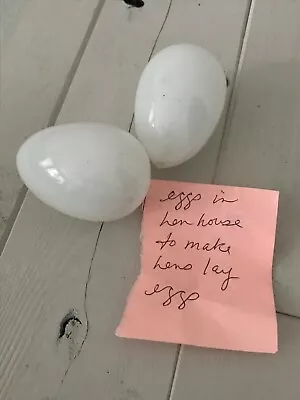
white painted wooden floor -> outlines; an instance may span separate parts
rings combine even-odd
[[[0,400],[169,400],[253,400],[300,400],[300,272],[300,113],[300,0],[145,0],[145,6],[139,9],[126,7],[121,0],[0,0],[1,36],[0,169],[0,243],[2,254],[0,261]],[[274,281],[279,327],[279,351],[277,355],[245,354],[139,341],[123,340],[114,336],[130,288],[139,270],[139,244],[140,212],[120,221],[102,226],[68,218],[43,205],[23,188],[15,169],[15,153],[27,136],[48,125],[76,121],[102,121],[129,129],[138,79],[149,58],[164,46],[179,42],[190,42],[202,45],[217,55],[227,72],[230,86],[226,111],[217,131],[204,150],[191,161],[177,168],[154,172],[155,177],[196,182],[210,182],[277,189],[281,192],[274,272]]]

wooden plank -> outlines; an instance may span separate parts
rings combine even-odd
[[[298,400],[300,396],[299,374],[300,344],[300,319],[278,314],[279,340],[279,352],[274,355],[243,353],[188,347],[184,347],[180,357],[180,368],[177,375],[176,385],[173,392],[172,400],[190,400],[195,399],[216,400],[251,400],[255,399],[274,400],[288,399],[293,400]]]
[[[299,200],[300,192],[299,177],[300,157],[299,118],[300,94],[299,65],[300,3],[291,1],[269,0],[262,2],[256,2],[251,14],[251,25],[243,61],[237,81],[232,108],[215,176],[216,183],[277,189],[281,191],[274,279],[277,309],[296,316],[300,315],[299,280],[300,276],[299,263]],[[279,331],[279,354],[272,356],[234,353],[183,347],[173,389],[172,400],[179,400],[183,398],[190,400],[202,396],[206,399],[220,399],[245,400],[257,398],[277,400],[287,397],[292,400],[300,399],[300,388],[298,374],[293,372],[299,369],[299,338],[300,320],[278,315]],[[281,23],[288,20],[288,24]]]
[[[104,225],[97,245],[99,226],[69,219],[51,210],[29,195],[26,199],[0,262],[0,287],[6,294],[0,304],[0,312],[4,314],[0,355],[3,351],[3,343],[7,346],[6,366],[14,360],[19,369],[9,373],[14,382],[8,388],[8,398],[15,400],[27,397],[32,400],[49,399],[108,399],[153,399],[162,400],[167,398],[179,347],[172,345],[123,340],[113,335],[124,308],[126,297],[139,269],[139,247],[140,215],[138,211],[124,220]],[[248,0],[229,0],[224,4],[218,0],[203,1],[200,6],[193,0],[154,0],[146,3],[142,9],[127,9],[120,1],[108,0],[103,8],[98,23],[65,102],[58,122],[89,120],[113,123],[125,129],[129,127],[132,117],[135,90],[140,74],[150,55],[157,40],[159,48],[178,41],[187,41],[204,44],[219,56],[231,78],[234,73]],[[57,344],[58,326],[63,316],[74,308],[75,312],[67,324],[61,324],[62,337]],[[216,158],[220,134],[212,146]],[[9,300],[11,292],[19,293],[16,299]],[[213,172],[212,163],[207,166],[208,173]],[[199,177],[204,175],[200,166]],[[218,26],[217,36],[214,26]],[[21,343],[14,347],[11,343]],[[25,234],[31,232],[30,238]],[[192,179],[197,179],[196,173]]]
[[[82,339],[80,330],[76,331],[76,322],[73,335],[67,340],[65,335],[59,340],[59,325],[64,316],[72,309],[82,309],[86,277],[86,267],[90,261],[95,246],[94,239],[98,229],[97,225],[86,223],[77,223],[67,217],[59,216],[53,211],[45,212],[45,207],[37,200],[29,195],[23,207],[31,212],[21,212],[18,218],[18,222],[12,232],[11,238],[15,237],[19,244],[16,251],[11,248],[12,242],[9,240],[1,259],[0,305],[0,330],[1,334],[0,345],[0,399],[15,399],[28,398],[37,400],[49,398],[53,399],[71,359],[76,356]],[[12,382],[20,385],[20,390],[12,390],[11,397],[6,392]],[[35,350],[28,358],[24,357],[26,353],[33,346]],[[28,381],[28,371],[30,371],[32,380]],[[44,365],[39,365],[42,358]]]
[[[1,363],[0,368],[0,398],[22,399],[26,397],[35,400],[58,397],[60,389],[66,386],[61,384],[68,376],[68,372],[73,370],[73,362],[81,351],[81,347],[88,333],[88,327],[96,324],[93,319],[88,326],[86,318],[87,306],[85,292],[99,229],[98,224],[88,224],[65,217],[47,208],[30,196],[28,196],[10,238],[16,237],[19,243],[17,252],[12,251],[11,245],[14,241],[9,240],[2,257],[0,291],[2,298],[2,337],[0,344]],[[150,5],[144,13],[129,9],[123,4],[112,0],[105,5],[92,42],[74,84],[59,122],[65,122],[79,116],[82,120],[103,118],[105,114],[109,119],[119,115],[121,124],[128,126],[132,116],[132,106],[122,108],[122,104],[126,105],[134,94],[131,81],[136,83],[139,75],[147,60],[168,9],[169,1],[157,1]],[[106,350],[110,356],[115,355],[112,347],[99,342],[99,349],[94,346],[98,358],[92,361],[102,360],[102,355]],[[141,354],[150,371],[157,352],[148,351]],[[174,350],[164,350],[165,361],[161,364],[173,366]],[[74,316],[66,326],[68,331],[64,333],[63,318],[71,310],[75,310]],[[143,39],[143,45],[138,52],[133,45],[138,33]],[[97,372],[92,363],[88,370],[97,384],[99,377],[94,377]],[[95,89],[99,95],[94,107],[94,100],[88,98]],[[108,100],[111,89],[118,95],[119,91],[124,95]],[[102,329],[109,323],[107,315],[104,325],[97,317],[97,321]],[[142,384],[137,377],[133,377],[136,389]],[[111,375],[105,370],[98,373],[108,379]],[[74,101],[74,112],[68,112],[69,103]],[[87,90],[81,90],[81,83],[84,79]],[[32,234],[30,239],[19,223]],[[111,297],[119,290],[111,287]],[[81,390],[85,390],[86,386],[79,379]],[[87,101],[90,105],[86,110],[82,107]],[[94,116],[87,114],[91,107],[94,112]],[[126,386],[124,390],[130,393],[133,389]],[[120,86],[122,82],[127,82],[128,88]],[[169,386],[169,382],[164,383],[162,377],[161,385]],[[110,109],[101,106],[109,102]],[[115,115],[115,107],[119,108],[120,112]],[[74,319],[78,314],[81,324]],[[57,341],[60,329],[62,338]],[[108,67],[103,61],[109,59]],[[99,306],[97,298],[94,305]],[[93,394],[98,397],[99,390]],[[58,231],[53,230],[55,224]]]
[[[12,212],[22,185],[15,168],[15,155],[22,142],[31,134],[54,122],[56,118],[60,102],[66,93],[76,66],[77,58],[80,54],[81,46],[94,15],[98,13],[103,0],[63,0],[25,0],[10,1],[5,0],[1,5],[1,73],[0,136],[0,239],[9,224],[8,220]],[[0,253],[7,235],[0,244]]]
[[[16,0],[12,2],[11,0],[1,0],[0,5],[0,15],[1,37],[1,50],[3,55],[4,48],[7,46],[21,19],[24,11],[29,2],[35,0]]]
[[[235,104],[229,128],[226,134],[216,175],[216,182],[228,184],[280,189],[279,215],[274,266],[274,286],[277,311],[300,317],[300,271],[299,264],[300,250],[299,246],[300,238],[300,174],[300,138],[299,134],[300,122],[299,110],[300,106],[300,81],[299,77],[300,49],[299,45],[300,29],[300,3],[292,1],[269,0],[264,2],[257,2],[254,11],[249,39],[236,93]],[[287,25],[282,24],[283,20],[288,21]]]

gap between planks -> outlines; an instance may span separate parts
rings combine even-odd
[[[242,33],[237,58],[234,74],[232,80],[232,85],[229,86],[230,90],[228,103],[225,118],[225,122],[219,147],[217,157],[213,174],[212,183],[214,183],[217,169],[219,162],[224,140],[230,121],[234,108],[234,104],[233,99],[237,88],[246,50],[249,34],[251,27],[251,23],[255,6],[256,0],[249,0],[248,7],[246,11]],[[178,376],[180,368],[182,354],[185,346],[183,345],[178,345],[177,355],[174,364],[174,368],[172,378],[168,395],[167,400],[172,400],[175,392],[177,376]]]
[[[244,24],[244,31],[243,29],[237,60],[235,71],[233,79],[233,83],[232,88],[229,95],[229,101],[225,121],[223,132],[218,152],[218,154],[214,170],[212,182],[213,183],[215,182],[216,174],[218,167],[226,133],[230,124],[231,118],[233,114],[234,108],[234,104],[233,100],[238,86],[240,74],[242,69],[244,59],[248,40],[251,27],[251,23],[256,2],[256,0],[249,0],[248,9],[246,13]]]
[[[167,21],[168,17],[170,13],[173,1],[174,0],[170,0],[166,13],[166,14],[160,29],[155,40],[149,56],[148,58],[148,62],[150,61],[153,55],[157,44],[159,40],[161,34]],[[129,132],[131,132],[134,120],[134,112],[129,126]]]
[[[79,355],[87,338],[89,329],[89,320],[86,306],[86,302],[89,282],[90,282],[92,265],[95,256],[101,233],[104,227],[104,223],[102,223],[99,229],[92,256],[90,263],[87,280],[86,279],[84,302],[84,308],[86,320],[86,331],[84,339],[80,347],[80,349],[77,355],[67,369],[61,382],[57,395],[58,396],[61,388],[72,366],[76,359]],[[166,13],[165,17],[159,30],[152,47],[148,58],[148,62],[150,61],[153,55],[161,34],[164,28],[171,10],[172,6],[173,0],[169,0],[169,4]],[[80,58],[79,62],[77,66],[67,91],[65,95],[58,111],[53,122],[53,126],[54,125],[59,115],[60,110],[63,105],[65,99],[68,91],[71,85],[73,79],[75,75],[81,59],[83,55],[84,51],[87,46],[89,39],[88,39],[85,46]],[[173,373],[175,373],[177,366],[181,346],[179,345],[177,350],[177,354],[175,358]],[[134,113],[133,113],[130,124],[129,128],[129,132],[131,132],[132,127],[134,120]],[[99,12],[93,28],[89,37],[90,38],[92,34],[98,18],[100,14]],[[174,377],[173,375],[170,384],[170,393],[171,393]]]
[[[48,127],[55,123],[61,108],[67,95],[72,82],[80,63],[82,57],[87,46],[101,11],[103,1],[100,1],[85,35],[79,50],[70,69],[67,79],[51,115]],[[232,100],[243,58],[243,54],[247,37],[247,33],[250,22],[251,12],[254,6],[254,0],[249,2],[243,25],[244,29],[243,29],[233,78],[232,79],[232,84],[230,87],[229,102],[227,107],[226,120],[225,126],[223,130],[223,138],[228,124],[228,120],[231,112]],[[175,383],[180,364],[181,355],[183,347],[179,345],[177,349],[177,354],[174,362],[174,366],[172,380],[170,384],[170,389],[168,395],[168,399],[172,398]],[[169,7],[162,25],[150,54],[149,60],[154,52],[154,51],[169,14],[173,0],[170,0]],[[26,193],[26,189],[24,195],[18,202],[19,206],[15,213],[16,217],[22,205]],[[85,292],[87,292],[89,279],[87,279]],[[220,154],[222,143],[221,141],[218,154]],[[132,117],[131,126],[132,126],[133,119]],[[97,243],[94,250],[95,253]],[[98,8],[98,15],[96,11]],[[11,223],[10,228],[11,230],[12,225]]]
[[[48,122],[46,126],[49,127],[55,125],[61,110],[79,66],[86,49],[91,38],[104,4],[106,0],[99,0],[97,5],[94,10],[92,17],[81,43],[68,72],[63,86],[58,96]],[[8,219],[6,227],[0,240],[0,257],[8,240],[13,227],[24,202],[28,190],[26,186],[23,185],[16,200],[12,211]],[[2,38],[1,24],[0,27],[0,62],[1,60]],[[1,8],[2,1],[0,0],[0,12],[2,7]],[[1,61],[0,63],[0,73],[1,71]],[[1,80],[0,82],[0,91],[1,89]],[[1,14],[0,16],[0,24],[1,22]]]

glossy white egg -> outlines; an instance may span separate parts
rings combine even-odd
[[[109,221],[121,218],[135,210],[143,201],[147,192],[150,181],[150,161],[142,145],[130,134],[116,127],[106,125],[90,123],[79,123],[51,127],[43,130],[30,137],[22,146],[17,155],[17,167],[21,178],[31,191],[42,201],[61,212],[73,217],[93,221]]]
[[[151,160],[157,167],[164,168],[179,165],[194,156],[205,144],[214,131],[222,113],[224,106],[226,94],[226,78],[222,67],[213,55],[203,48],[189,44],[181,44],[168,47],[161,51],[148,63],[141,76],[136,94],[135,109],[135,121],[136,135],[144,146]]]

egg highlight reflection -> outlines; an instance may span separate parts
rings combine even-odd
[[[109,221],[121,218],[129,214],[137,208],[145,198],[150,182],[150,164],[148,156],[140,143],[130,134],[116,127],[101,124],[84,123],[56,126],[42,130],[29,138],[21,147],[17,155],[17,167],[21,178],[31,191],[42,201],[59,211],[73,217],[93,221]]]
[[[205,144],[214,131],[222,113],[224,106],[227,86],[224,71],[213,55],[203,48],[189,44],[181,44],[168,47],[157,54],[148,64],[144,70],[140,79],[136,95],[135,108],[135,121],[136,135],[144,146],[151,160],[157,167],[164,168],[178,165],[193,157]]]

